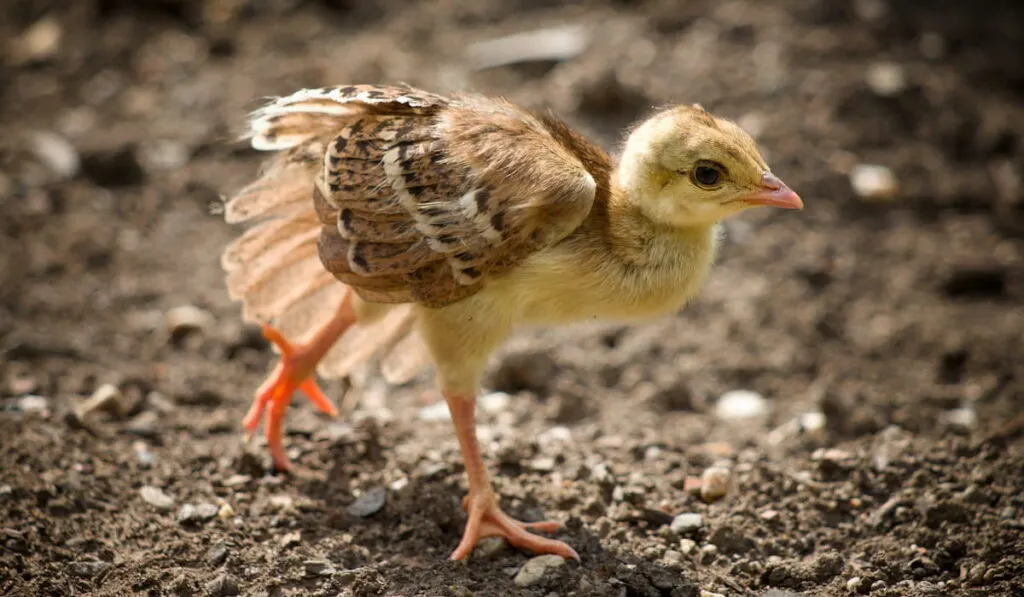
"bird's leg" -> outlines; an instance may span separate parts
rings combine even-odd
[[[449,559],[462,560],[469,556],[480,538],[491,536],[503,536],[511,545],[536,553],[558,555],[579,560],[578,554],[564,542],[538,536],[528,531],[554,532],[561,527],[560,523],[553,521],[526,523],[513,519],[501,510],[483,461],[476,435],[475,422],[475,398],[470,395],[459,395],[445,390],[444,395],[451,413],[464,462],[468,480],[469,491],[463,502],[468,518],[462,539]]]
[[[284,416],[295,391],[300,390],[310,399],[319,410],[332,416],[337,415],[337,409],[321,390],[313,377],[318,363],[347,329],[357,321],[350,293],[342,302],[335,313],[314,335],[307,343],[292,344],[277,330],[267,325],[262,326],[263,335],[278,348],[281,354],[280,362],[256,392],[251,406],[242,423],[248,437],[254,433],[268,405],[269,412],[265,426],[266,437],[275,469],[279,471],[289,470],[290,464],[283,446],[282,436]]]

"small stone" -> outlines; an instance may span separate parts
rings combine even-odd
[[[702,515],[698,513],[689,512],[680,514],[674,517],[670,526],[671,530],[677,533],[684,534],[692,533],[700,529],[704,523]]]
[[[365,518],[374,515],[383,508],[387,500],[387,489],[383,487],[374,487],[361,495],[351,504],[346,509],[349,515],[361,518]]]
[[[209,503],[194,504],[185,504],[179,510],[177,517],[178,522],[182,524],[200,524],[211,520],[217,516],[219,509],[216,505]]]
[[[164,319],[165,327],[173,340],[178,340],[191,332],[203,330],[213,325],[215,319],[211,313],[192,305],[183,305],[168,310],[165,314]]]
[[[125,397],[118,387],[112,384],[103,384],[93,392],[89,398],[75,407],[75,415],[82,422],[92,414],[100,411],[107,412],[119,418],[124,416],[127,412],[128,408]]]
[[[151,468],[156,462],[156,457],[145,442],[140,440],[133,443],[133,448],[137,461],[142,468]]]
[[[481,538],[471,553],[473,558],[486,559],[491,558],[504,551],[508,544],[504,537],[493,536]]]
[[[887,584],[882,580],[877,580],[872,583],[871,587],[871,591],[878,591],[886,588]]]
[[[144,144],[140,148],[139,160],[147,170],[157,171],[162,170],[174,170],[182,167],[187,164],[191,157],[191,151],[185,144],[171,140],[155,140]]]
[[[247,484],[253,478],[249,475],[241,474],[233,474],[221,483],[225,487],[232,488]]]
[[[207,593],[213,597],[234,597],[238,595],[238,583],[232,575],[225,573],[220,575],[205,585]]]
[[[745,390],[735,390],[727,392],[720,397],[715,406],[715,413],[718,418],[725,420],[731,420],[758,417],[766,415],[769,409],[768,401],[756,392]]]
[[[719,466],[713,466],[708,468],[702,473],[701,480],[700,493],[701,499],[708,503],[713,502],[723,497],[728,494],[731,476],[730,469]]]
[[[451,417],[447,404],[442,400],[433,404],[423,407],[419,411],[418,416],[420,420],[430,422],[449,421]]]
[[[280,538],[280,543],[283,548],[291,548],[297,546],[301,543],[301,533],[298,531],[293,531],[286,534]]]
[[[218,518],[223,519],[229,519],[234,517],[236,513],[233,507],[229,503],[225,503],[220,506],[217,514]]]
[[[69,179],[74,177],[79,171],[81,163],[80,157],[74,146],[63,137],[51,132],[38,131],[30,136],[30,148],[38,160],[61,179]]]
[[[550,428],[537,435],[536,440],[542,446],[571,443],[572,439],[572,431],[567,427],[559,425]]]
[[[34,23],[18,36],[9,42],[10,58],[17,65],[48,60],[56,56],[59,52],[63,35],[63,30],[58,20],[51,16],[47,16]]]
[[[49,407],[49,400],[43,396],[33,395],[22,396],[18,401],[18,407],[26,416],[44,419],[49,417],[51,413]]]
[[[860,576],[854,576],[849,579],[846,584],[846,590],[853,592],[857,592],[860,590],[863,580]]]
[[[302,562],[307,575],[314,576],[329,576],[335,573],[336,570],[331,561],[319,559],[313,559]]]
[[[894,96],[906,89],[907,85],[906,77],[902,66],[896,63],[890,62],[878,62],[869,66],[865,75],[866,82],[873,92],[881,96],[889,97]]]
[[[506,411],[511,401],[511,396],[504,392],[492,392],[480,398],[478,401],[479,406],[482,411],[491,414],[496,414]]]
[[[679,545],[679,551],[685,555],[689,555],[693,553],[697,548],[697,544],[694,540],[690,539],[681,539]]]
[[[176,503],[173,498],[157,487],[147,485],[140,488],[140,495],[144,501],[152,506],[159,511],[163,512],[173,510]]]
[[[699,555],[701,563],[708,564],[712,562],[717,556],[719,550],[714,544],[708,544],[701,547],[699,551]]]
[[[973,408],[964,407],[943,412],[940,416],[940,420],[949,427],[966,431],[971,430],[976,424],[977,416]]]
[[[683,554],[678,551],[669,549],[670,550],[666,550],[662,557],[664,563],[669,566],[677,566],[683,563]]]
[[[293,505],[293,499],[289,496],[285,494],[270,495],[269,501],[272,506],[279,510],[285,510],[290,509]]]
[[[862,199],[873,200],[890,200],[895,198],[899,191],[899,183],[893,171],[885,166],[870,164],[856,164],[850,172],[850,182],[854,192]]]
[[[976,484],[972,484],[963,491],[960,498],[967,503],[978,504],[985,504],[990,501],[990,497],[983,488]]]
[[[725,595],[718,593],[713,592],[706,590],[701,590],[698,597],[725,597]]]
[[[516,586],[523,587],[529,587],[538,584],[548,572],[555,570],[565,565],[565,559],[556,555],[541,555],[527,560],[517,573],[513,581]]]
[[[151,411],[143,411],[129,421],[124,428],[125,432],[138,436],[151,438],[158,435],[157,429],[160,421],[160,416],[157,412]]]
[[[582,53],[590,43],[590,32],[580,25],[564,25],[519,33],[475,43],[467,47],[467,55],[475,69],[485,69],[517,63],[544,61],[555,62],[567,60]]]
[[[541,456],[533,459],[529,462],[529,468],[538,472],[550,472],[554,470],[556,466],[556,462],[554,458],[545,456]]]
[[[77,562],[73,562],[70,566],[72,572],[77,576],[85,578],[91,578],[99,575],[105,571],[110,567],[110,563],[99,561],[81,561]]]
[[[717,547],[720,552],[731,554],[741,554],[751,551],[756,548],[755,542],[744,534],[739,528],[727,524],[718,527],[709,535],[708,539],[709,543]]]
[[[209,551],[207,555],[207,559],[212,566],[220,566],[226,561],[229,554],[229,549],[225,541],[218,541]]]

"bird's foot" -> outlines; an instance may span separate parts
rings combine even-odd
[[[321,390],[313,377],[317,364],[322,356],[306,345],[294,345],[287,341],[280,332],[264,324],[262,331],[264,336],[280,350],[281,358],[276,368],[256,392],[250,409],[242,422],[247,438],[253,434],[258,426],[268,405],[269,409],[265,429],[268,444],[275,469],[284,472],[291,467],[283,445],[283,425],[285,413],[295,391],[300,389],[320,411],[332,416],[337,416],[337,409]]]
[[[451,560],[464,560],[469,556],[479,540],[484,537],[497,536],[505,538],[509,544],[536,554],[552,554],[579,560],[577,552],[564,542],[539,536],[528,531],[532,530],[549,533],[555,532],[561,528],[562,524],[556,521],[548,521],[525,523],[512,518],[503,512],[498,504],[496,495],[490,491],[466,495],[463,505],[468,514],[468,521],[460,544],[450,556]]]

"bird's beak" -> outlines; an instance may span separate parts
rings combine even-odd
[[[804,205],[800,197],[781,180],[769,171],[763,174],[759,189],[741,200],[752,205],[757,205],[788,209],[803,209]]]

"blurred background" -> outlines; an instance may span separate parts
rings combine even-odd
[[[1024,522],[1024,357],[1024,8],[1014,1],[776,0],[595,0],[575,4],[537,1],[84,0],[79,2],[7,0],[0,11],[0,565],[0,592],[19,594],[197,594],[464,594],[697,595],[699,590],[746,596],[773,586],[812,595],[1019,594],[1024,564],[1014,545]],[[570,518],[569,537],[585,561],[522,589],[509,580],[525,557],[507,550],[464,568],[440,565],[461,531],[461,467],[444,412],[423,404],[430,377],[398,389],[383,386],[374,372],[327,386],[361,405],[344,423],[322,420],[304,402],[292,410],[288,441],[302,471],[285,480],[267,475],[260,444],[243,449],[237,424],[273,355],[225,294],[218,253],[239,231],[223,223],[218,206],[254,175],[262,157],[238,140],[246,115],[268,97],[331,84],[401,82],[438,92],[476,90],[556,112],[614,153],[627,126],[663,104],[696,102],[739,123],[758,139],[770,164],[806,201],[804,213],[751,212],[728,223],[719,265],[701,296],[677,317],[630,327],[602,324],[519,334],[492,367],[481,429],[512,512]],[[716,463],[730,472],[730,493],[715,504],[686,492],[687,481]],[[378,486],[390,497],[365,519],[346,508]],[[219,507],[220,517],[192,517],[184,505]],[[702,517],[692,529],[673,522],[680,512]]]

